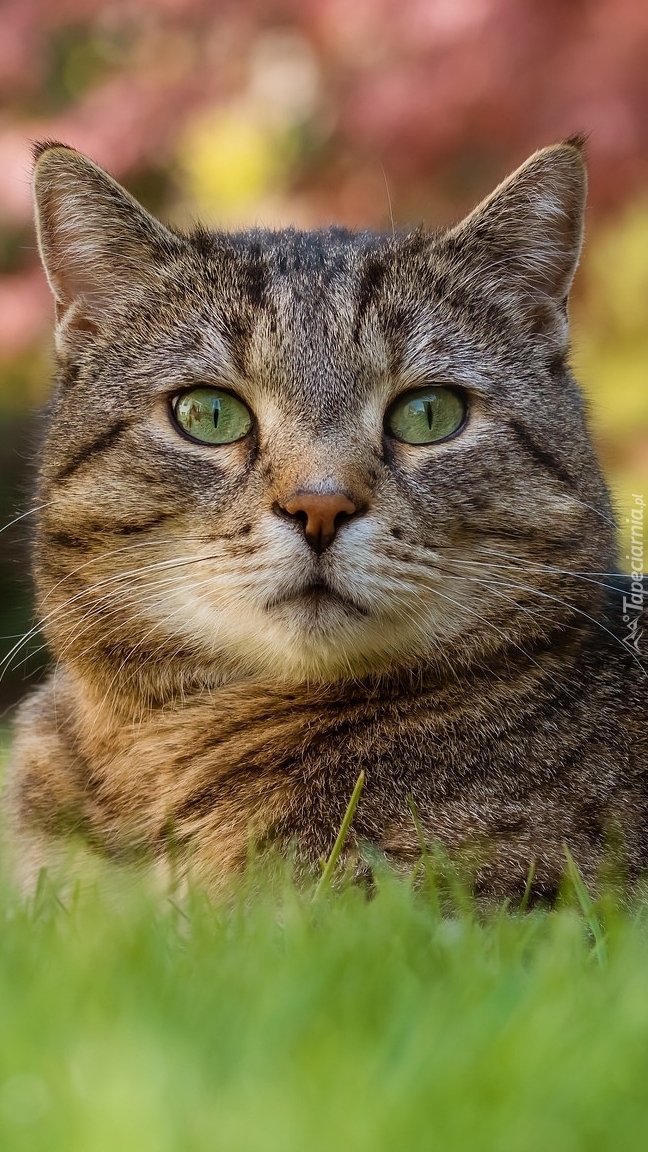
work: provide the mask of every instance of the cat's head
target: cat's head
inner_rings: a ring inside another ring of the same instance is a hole
[[[575,622],[591,603],[592,586],[559,573],[600,568],[614,550],[607,495],[586,432],[582,400],[567,368],[566,300],[580,252],[586,180],[580,145],[569,142],[539,151],[457,227],[442,233],[354,234],[345,230],[180,234],[163,227],[92,161],[59,144],[41,147],[34,178],[40,251],[55,299],[59,376],[43,451],[36,558],[39,610],[56,656],[118,685],[155,694],[244,676],[324,682],[431,662],[453,674],[463,663],[526,647]]]

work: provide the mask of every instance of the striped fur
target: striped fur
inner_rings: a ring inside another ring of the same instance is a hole
[[[535,895],[555,894],[568,844],[585,875],[594,881],[608,840],[623,841],[628,871],[636,878],[646,866],[647,670],[623,639],[620,578],[615,576],[616,532],[606,488],[589,439],[581,395],[568,367],[566,301],[581,245],[586,176],[578,140],[537,153],[456,228],[443,233],[251,232],[178,234],[162,226],[92,162],[59,144],[43,147],[34,170],[39,244],[56,303],[58,375],[42,451],[34,559],[38,614],[53,657],[52,675],[20,708],[7,804],[16,865],[26,878],[61,851],[71,831],[113,859],[144,858],[162,867],[170,855],[208,885],[218,886],[243,865],[250,846],[291,848],[304,869],[328,852],[360,767],[368,780],[347,849],[359,862],[376,851],[407,870],[420,852],[407,800],[414,797],[427,838],[471,859],[479,892],[516,896],[535,861]],[[466,428],[452,440],[422,448],[401,444],[384,433],[385,410],[399,393],[430,382],[459,386],[469,401]],[[256,416],[247,440],[214,448],[190,442],[173,427],[169,405],[175,392],[194,383],[218,384],[238,393]],[[276,514],[292,492],[343,490],[359,510],[321,556],[310,550],[298,525]]]

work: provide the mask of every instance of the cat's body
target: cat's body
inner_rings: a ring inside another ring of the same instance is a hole
[[[299,860],[314,864],[329,852],[360,769],[367,781],[346,848],[366,845],[409,869],[421,852],[408,800],[413,798],[427,840],[478,854],[477,887],[486,894],[520,894],[534,861],[536,892],[552,895],[564,869],[564,843],[593,880],[607,839],[621,839],[631,875],[648,867],[648,680],[639,649],[626,643],[609,499],[587,435],[580,395],[566,365],[565,301],[580,249],[585,176],[579,148],[569,144],[540,152],[452,233],[388,237],[344,232],[177,236],[158,224],[87,160],[60,146],[45,149],[35,169],[41,248],[57,303],[60,374],[42,460],[35,565],[40,617],[57,662],[50,679],[22,706],[10,776],[9,818],[24,873],[48,862],[72,829],[108,856],[180,860],[212,886],[243,865],[251,845],[293,847]],[[242,432],[222,443],[189,436],[205,402],[219,388]],[[432,439],[432,409],[448,422],[449,434]],[[425,409],[431,438],[420,438]]]

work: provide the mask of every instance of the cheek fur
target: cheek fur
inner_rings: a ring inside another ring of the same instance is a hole
[[[192,645],[198,660],[253,673],[292,679],[302,676],[317,680],[382,669],[424,654],[435,644],[449,640],[468,625],[470,612],[446,587],[447,581],[421,549],[390,545],[384,525],[369,515],[338,534],[334,544],[319,560],[306,545],[300,533],[267,516],[244,538],[222,538],[215,544],[194,549],[193,562],[164,574],[156,594],[143,603],[134,588],[133,611],[147,616],[151,627],[166,632],[177,642]],[[323,579],[333,594],[315,607],[299,598],[303,588]]]
[[[106,500],[99,511],[79,480],[68,492],[61,519],[68,520],[71,506],[76,508],[77,547],[71,547],[61,575],[85,606],[95,607],[113,638],[120,628],[137,636],[140,654],[162,651],[165,659],[174,645],[194,653],[195,664],[238,673],[327,680],[427,658],[440,648],[508,629],[515,612],[530,612],[531,593],[502,580],[502,560],[518,558],[509,538],[528,511],[523,500],[508,508],[488,495],[488,483],[481,482],[481,505],[460,490],[448,466],[404,469],[375,492],[371,511],[342,529],[329,549],[319,558],[308,548],[300,531],[268,512],[269,495],[261,477],[254,483],[235,483],[229,470],[217,471],[210,458],[192,473],[191,495],[182,481],[186,464],[153,484],[136,477],[147,498],[123,505],[111,496],[119,487],[114,468],[106,477]],[[298,599],[301,589],[323,579],[340,600],[320,603],[316,611]],[[570,526],[574,506],[563,500],[564,522]],[[342,601],[355,602],[361,612],[349,611]],[[60,536],[57,550],[64,553],[66,541]],[[81,581],[71,573],[81,566]]]

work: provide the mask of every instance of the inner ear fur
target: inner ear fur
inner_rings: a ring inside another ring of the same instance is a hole
[[[121,305],[138,296],[167,260],[177,253],[181,241],[151,215],[123,188],[96,164],[80,153],[62,144],[37,145],[33,179],[36,225],[39,251],[55,301],[59,339],[96,332],[117,301]]]
[[[580,255],[583,239],[587,178],[581,140],[574,139],[538,151],[504,181],[449,234],[460,253],[467,274],[507,307],[522,327],[546,338],[555,346],[565,345],[567,337],[566,303]]]

